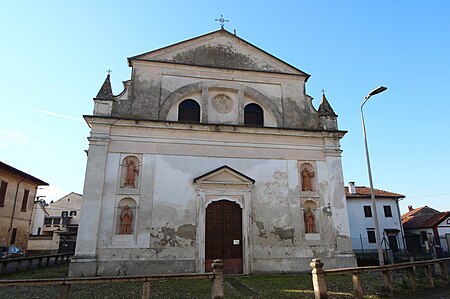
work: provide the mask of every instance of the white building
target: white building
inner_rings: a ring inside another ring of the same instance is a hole
[[[32,255],[45,254],[50,254],[66,252],[74,252],[75,248],[77,232],[79,223],[82,200],[82,195],[72,192],[58,200],[44,205],[40,202],[35,202],[32,223],[32,235],[30,235],[28,242],[28,254]]]
[[[377,248],[375,228],[371,197],[370,188],[362,186],[355,186],[355,182],[350,182],[348,187],[346,187],[347,208],[349,217],[352,246],[354,252],[360,258],[367,258],[377,256]],[[394,253],[401,251],[405,251],[406,246],[398,202],[406,196],[403,195],[378,189],[374,189],[380,233],[383,251],[390,250]]]
[[[91,129],[81,220],[75,256],[72,261],[69,276],[114,275],[209,271],[213,259],[222,258],[226,273],[289,272],[310,270],[311,258],[322,258],[328,268],[352,266],[356,264],[352,252],[342,174],[340,140],[346,132],[337,130],[337,117],[324,95],[317,111],[312,102],[312,98],[306,94],[305,85],[309,75],[221,28],[217,31],[130,58],[128,62],[132,70],[132,78],[124,83],[125,89],[117,96],[112,95],[109,74],[94,102],[94,114],[85,118]]]
[[[46,206],[45,201],[41,200],[38,200],[34,202],[32,215],[31,226],[31,230],[30,234],[33,235],[41,235],[43,229],[44,223],[44,219],[49,216],[45,206]]]

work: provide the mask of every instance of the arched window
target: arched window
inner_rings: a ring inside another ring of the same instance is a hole
[[[258,105],[253,103],[246,105],[244,109],[244,123],[245,125],[258,126],[264,126],[264,112],[262,108]]]
[[[197,123],[200,123],[200,108],[199,104],[195,101],[191,99],[187,99],[180,103],[178,109],[178,121]]]

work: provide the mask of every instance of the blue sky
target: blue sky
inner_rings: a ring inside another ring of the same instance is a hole
[[[405,212],[407,205],[419,206],[426,205],[442,210],[450,210],[449,166],[450,128],[448,89],[450,85],[450,1],[367,1],[82,1],[9,1],[2,4],[0,62],[1,101],[0,136],[0,160],[47,182],[53,187],[43,193],[49,200],[73,191],[82,194],[89,130],[81,115],[92,113],[94,98],[105,78],[107,69],[111,69],[113,90],[116,95],[122,91],[122,81],[129,79],[131,71],[125,58],[216,30],[220,27],[214,20],[222,15],[231,21],[224,26],[231,32],[236,28],[238,36],[310,74],[306,92],[314,98],[313,104],[318,108],[323,88],[338,117],[340,129],[348,132],[341,142],[345,182],[356,181],[357,185],[368,185],[364,148],[359,109],[365,95],[379,85],[387,86],[388,90],[372,98],[364,107],[375,188],[404,194],[407,198],[401,202],[401,212]]]

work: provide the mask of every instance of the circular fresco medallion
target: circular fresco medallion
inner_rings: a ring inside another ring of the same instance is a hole
[[[220,113],[225,114],[230,112],[233,108],[233,101],[227,95],[223,94],[218,94],[220,95],[216,95],[212,100],[212,105],[215,110]]]

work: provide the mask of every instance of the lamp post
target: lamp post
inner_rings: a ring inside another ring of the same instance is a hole
[[[368,101],[371,96],[378,94],[386,90],[386,87],[381,86],[368,93],[368,95],[364,97],[364,101],[361,106],[361,113],[363,132],[364,136],[365,148],[367,164],[369,180],[370,185],[371,199],[373,213],[375,228],[375,232],[377,247],[379,263],[380,267],[384,265],[384,260],[383,253],[381,245],[381,239],[378,220],[377,213],[375,198],[375,193],[374,191],[372,177],[370,163],[368,147],[367,138],[364,119],[363,108],[364,104]]]

